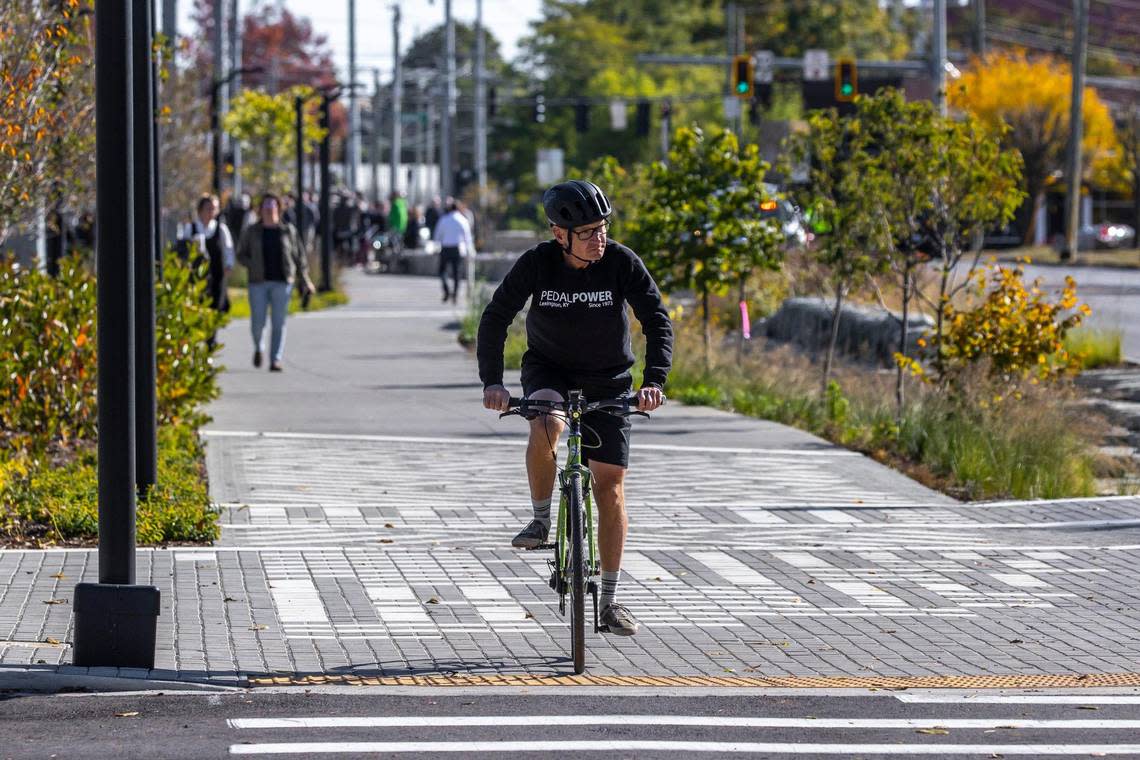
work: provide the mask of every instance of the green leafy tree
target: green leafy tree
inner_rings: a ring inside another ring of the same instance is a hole
[[[647,169],[648,194],[638,212],[636,226],[627,237],[642,255],[649,270],[664,290],[692,289],[701,296],[706,367],[709,362],[711,335],[709,297],[744,281],[752,271],[778,268],[783,258],[783,235],[777,224],[760,216],[759,204],[768,197],[762,182],[770,166],[760,159],[757,145],[740,146],[734,133],[718,129],[707,134],[697,127],[678,129],[667,162],[656,162]]]
[[[880,0],[772,0],[761,3],[740,3],[747,14],[749,49],[771,49],[781,56],[800,57],[808,48],[826,49],[834,53],[847,52],[862,58],[892,59],[905,57],[908,50],[908,39],[902,18],[886,8]]]
[[[245,90],[233,100],[224,122],[224,129],[241,142],[243,153],[243,170],[247,182],[263,191],[286,192],[292,187],[295,155],[295,121],[294,96],[306,97],[302,138],[307,152],[313,149],[322,137],[322,131],[318,124],[315,102],[311,88],[297,87],[288,91],[274,95],[258,90]]]
[[[801,206],[810,210],[814,226],[829,231],[818,238],[813,254],[826,271],[834,300],[830,335],[825,355],[821,383],[821,396],[826,397],[839,330],[839,322],[844,301],[851,290],[866,283],[869,277],[887,271],[892,250],[891,227],[885,211],[888,197],[893,193],[892,179],[879,170],[874,133],[865,129],[860,114],[841,118],[834,109],[811,112],[805,131],[794,134],[787,140],[785,176],[792,176],[795,166],[807,166],[807,181],[794,192]]]

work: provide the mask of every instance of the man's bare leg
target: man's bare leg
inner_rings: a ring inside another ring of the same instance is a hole
[[[624,497],[624,486],[625,468],[613,464],[591,461],[593,500],[598,507],[598,541],[601,564],[601,574],[598,599],[601,622],[612,633],[623,635],[633,635],[638,631],[638,625],[628,611],[616,603],[615,598],[628,526]]]
[[[563,424],[557,417],[543,415],[531,420],[529,437],[526,455],[526,465],[535,519],[514,538],[512,545],[518,548],[534,548],[546,540],[550,530],[552,496],[557,470],[557,448]],[[551,389],[541,389],[529,395],[530,400],[563,401],[562,395]],[[541,528],[535,527],[535,522],[541,523]]]

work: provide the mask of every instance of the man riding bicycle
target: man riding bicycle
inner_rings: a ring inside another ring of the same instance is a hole
[[[662,390],[671,365],[673,329],[656,284],[635,252],[606,236],[612,207],[602,190],[589,181],[573,180],[550,187],[542,200],[554,237],[521,255],[496,291],[482,316],[478,332],[477,352],[486,408],[502,412],[509,409],[510,394],[503,384],[503,353],[508,327],[529,298],[532,302],[526,318],[527,350],[522,359],[521,381],[526,399],[564,401],[570,389],[581,389],[587,399],[606,399],[628,394],[632,386],[631,368],[634,362],[626,303],[632,308],[646,338],[646,357],[642,386],[636,394],[638,411],[653,411],[665,401]],[[615,600],[628,522],[624,502],[624,479],[628,464],[630,421],[598,410],[584,416],[583,458],[591,469],[593,497],[599,509],[598,539],[601,560],[600,617],[601,629],[620,635],[635,635],[639,626],[629,611]],[[552,492],[557,470],[556,446],[565,425],[553,415],[543,415],[531,421],[526,463],[534,518],[512,541],[513,547],[530,549],[546,543],[550,528]]]

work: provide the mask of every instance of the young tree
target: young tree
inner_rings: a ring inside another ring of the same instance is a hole
[[[770,166],[760,159],[757,145],[740,146],[734,133],[718,129],[707,135],[697,127],[679,129],[675,135],[668,163],[656,162],[647,171],[648,195],[641,206],[631,241],[663,289],[691,288],[699,294],[702,305],[706,367],[710,363],[711,335],[709,300],[711,294],[724,292],[730,285],[741,283],[754,270],[778,268],[783,258],[783,233],[774,222],[760,217],[759,204],[768,197],[762,182]]]
[[[84,190],[92,168],[92,143],[93,78],[88,64],[90,58],[88,5],[77,0],[27,0],[0,4],[0,167],[0,244],[14,228],[32,221],[49,203]]]
[[[1052,173],[1062,170],[1069,133],[1069,114],[1071,99],[1071,69],[1066,61],[1047,57],[1030,59],[1022,52],[998,52],[974,62],[949,93],[950,102],[956,108],[971,113],[1002,138],[1003,146],[1019,150],[1024,163],[1024,188],[1027,202],[1020,210],[1019,216],[1026,242],[1032,241],[1037,210],[1048,178]],[[1112,120],[1106,105],[1091,87],[1085,89],[1083,105],[1083,147],[1087,176],[1100,172],[1117,159],[1118,149]]]
[[[258,90],[244,90],[233,102],[231,111],[226,115],[224,128],[241,142],[246,159],[243,169],[248,175],[245,179],[262,191],[286,192],[292,187],[295,150],[295,122],[294,99],[297,94],[305,98],[310,106],[306,109],[302,135],[306,151],[313,149],[324,135],[318,123],[312,89],[305,87],[299,87],[274,95]]]
[[[807,130],[792,135],[787,142],[785,176],[791,176],[794,165],[809,166],[807,182],[794,193],[802,207],[811,210],[813,223],[825,225],[831,231],[819,237],[813,252],[816,259],[827,271],[834,297],[830,335],[824,361],[820,394],[825,397],[830,379],[844,299],[853,288],[864,284],[869,276],[887,271],[892,250],[891,227],[886,211],[887,200],[894,191],[892,178],[884,174],[876,160],[875,135],[866,130],[860,114],[841,118],[834,109],[813,112],[809,117]]]

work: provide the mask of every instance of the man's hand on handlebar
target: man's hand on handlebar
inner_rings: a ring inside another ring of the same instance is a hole
[[[485,408],[500,412],[505,412],[509,410],[510,392],[501,384],[488,386],[484,389],[483,402]]]
[[[647,386],[639,390],[636,395],[638,411],[645,412],[654,411],[665,403],[665,396],[662,390],[651,386]]]

